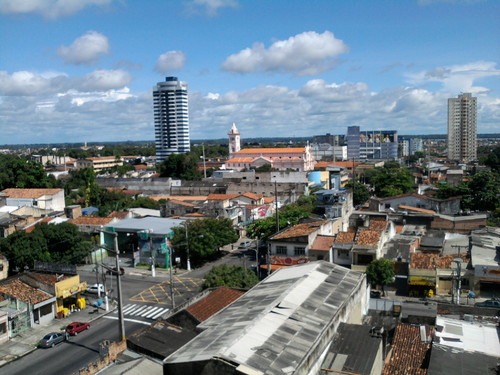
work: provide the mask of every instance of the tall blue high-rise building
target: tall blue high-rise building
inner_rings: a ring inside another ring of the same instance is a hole
[[[188,109],[188,86],[186,82],[179,81],[177,77],[166,77],[165,82],[159,82],[153,90],[155,140],[156,154],[159,162],[173,154],[190,152],[189,116]]]

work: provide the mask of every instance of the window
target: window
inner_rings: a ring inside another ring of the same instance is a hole
[[[279,255],[287,255],[287,247],[285,246],[276,246],[276,254]]]
[[[4,334],[7,333],[7,323],[1,323],[0,326],[0,334]]]
[[[294,255],[297,256],[305,256],[305,247],[294,247]]]
[[[389,209],[391,206],[390,202],[388,205],[386,202],[385,207],[385,209]]]

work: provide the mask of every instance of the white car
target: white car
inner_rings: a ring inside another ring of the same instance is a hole
[[[255,244],[254,243],[253,241],[243,241],[239,244],[239,248],[242,249],[246,249],[251,247]]]
[[[87,292],[90,293],[94,294],[98,294],[98,292],[103,293],[104,293],[104,285],[102,284],[96,284],[92,285],[87,288]]]

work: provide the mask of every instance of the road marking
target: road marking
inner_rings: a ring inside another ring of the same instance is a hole
[[[158,307],[152,310],[146,315],[143,317],[150,319],[148,318],[155,319],[153,316],[157,316],[157,314],[162,314],[170,309],[166,308],[162,308]]]
[[[153,306],[148,306],[146,309],[139,314],[135,314],[140,316],[143,317],[151,312],[151,309],[153,309]]]
[[[134,319],[126,318],[124,318],[124,321],[136,323],[147,325],[151,325],[151,322],[146,322]],[[106,315],[107,316],[103,316],[103,318],[115,320],[118,320],[118,317],[117,317]]]
[[[165,311],[161,311],[153,316],[152,316],[149,318],[154,320],[156,319],[160,316],[167,312],[170,309],[165,309]]]
[[[126,313],[127,313],[132,310],[137,306],[137,304],[134,304],[130,305],[125,305],[124,309],[123,310],[124,315]]]
[[[131,311],[129,311],[128,315],[139,315],[139,312],[141,312],[149,307],[146,305],[144,306],[138,307],[138,308]]]

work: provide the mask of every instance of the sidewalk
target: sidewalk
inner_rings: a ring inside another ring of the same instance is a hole
[[[25,331],[1,345],[0,346],[0,367],[12,361],[22,357],[34,351],[39,340],[47,333],[63,331],[67,325],[75,321],[86,322],[91,322],[103,316],[112,312],[115,308],[111,303],[109,306],[109,311],[105,312],[103,305],[95,312],[96,308],[90,305],[97,297],[88,299],[90,303],[84,310],[72,312],[67,318],[55,319],[45,325],[36,325],[32,328]]]

